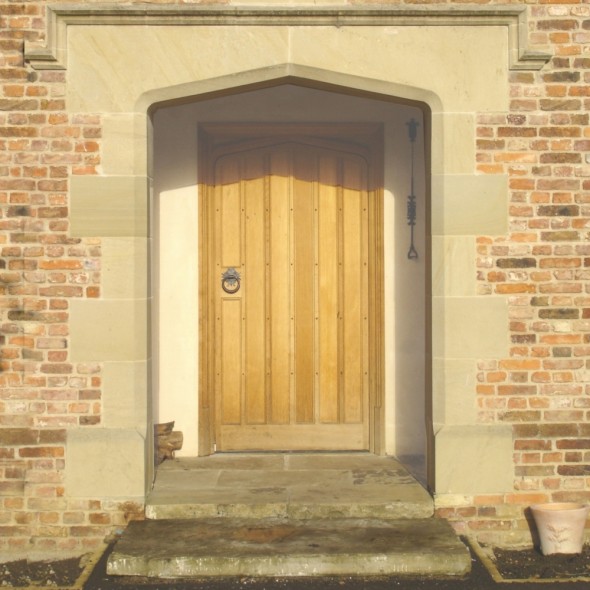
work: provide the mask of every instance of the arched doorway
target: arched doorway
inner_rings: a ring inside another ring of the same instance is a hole
[[[428,155],[429,113],[425,105],[338,87],[318,87],[279,79],[271,87],[227,90],[223,95],[157,105],[152,115],[153,129],[155,224],[154,276],[157,312],[154,325],[156,422],[174,420],[185,435],[184,455],[211,453],[215,441],[208,385],[203,378],[203,286],[198,267],[204,263],[199,247],[198,162],[199,125],[215,123],[305,124],[312,125],[363,123],[383,128],[383,148],[380,155],[383,173],[379,249],[382,255],[379,271],[380,290],[366,306],[373,312],[379,307],[379,359],[371,362],[382,383],[373,389],[375,397],[369,410],[371,451],[397,456],[410,462],[419,474],[424,471],[430,416],[430,398],[428,316],[429,303],[428,284]],[[410,235],[407,200],[411,193],[416,197],[417,213],[414,244],[418,257],[409,259]],[[413,141],[410,136],[408,122],[418,122],[419,131]]]

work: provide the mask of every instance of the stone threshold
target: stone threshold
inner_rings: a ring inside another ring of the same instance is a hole
[[[107,570],[108,575],[141,576],[153,578],[193,578],[219,576],[280,577],[342,575],[378,575],[460,577],[468,574],[471,567],[470,553],[446,521],[439,519],[370,520],[358,519],[298,521],[279,519],[234,519],[217,518],[186,520],[149,520],[130,523],[108,559]]]

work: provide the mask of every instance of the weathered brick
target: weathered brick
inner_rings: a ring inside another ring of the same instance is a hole
[[[545,154],[541,154],[540,159],[540,163],[557,164],[578,164],[582,162],[582,157],[580,153],[547,153]]]
[[[581,214],[579,205],[539,205],[537,208],[537,215],[549,217],[569,217]]]
[[[0,428],[0,445],[9,446],[21,446],[35,444],[39,441],[39,431],[25,428]]]
[[[537,127],[516,127],[512,126],[510,127],[499,127],[497,131],[498,137],[537,137]]]
[[[554,475],[556,471],[554,467],[549,465],[528,465],[524,466],[516,466],[515,471],[515,475],[518,477],[544,477]]]
[[[537,23],[537,28],[540,30],[565,30],[569,31],[577,29],[579,26],[577,19],[548,19],[546,20],[539,20]]]
[[[543,75],[543,80],[548,83],[561,82],[575,83],[580,81],[580,73],[577,71],[559,71],[555,72],[549,72]]]
[[[590,449],[590,439],[578,438],[573,439],[562,439],[556,441],[556,447],[559,449]]]
[[[539,135],[543,137],[568,137],[573,138],[580,137],[582,133],[580,127],[570,127],[556,126],[554,127],[541,127],[539,130]]]
[[[64,448],[60,446],[38,446],[34,447],[28,447],[20,448],[18,452],[19,457],[26,458],[60,457],[64,457]]]
[[[580,310],[575,308],[565,309],[555,309],[540,309],[538,313],[540,318],[549,319],[578,319],[580,314]]]
[[[581,267],[582,263],[581,259],[577,258],[544,258],[540,260],[540,268],[577,268]]]
[[[55,430],[49,429],[39,429],[39,444],[57,444],[66,442],[67,435],[67,431],[64,429],[59,429]]]
[[[543,438],[568,437],[575,437],[579,435],[578,424],[558,423],[552,424],[538,424],[538,435]]]
[[[529,268],[537,266],[537,259],[528,257],[529,258],[500,258],[496,261],[496,265],[500,268]]]
[[[18,496],[24,494],[25,484],[24,480],[20,481],[13,480],[15,481],[0,481],[0,499],[4,496]]]
[[[590,475],[590,465],[559,465],[557,469],[557,474],[569,477],[576,476],[585,476]]]

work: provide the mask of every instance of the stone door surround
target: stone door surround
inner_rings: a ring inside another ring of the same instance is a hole
[[[70,310],[70,361],[102,363],[104,428],[68,431],[66,476],[68,496],[143,496],[150,479],[151,345],[149,335],[151,293],[149,288],[151,173],[151,111],[161,106],[292,81],[317,87],[323,86],[387,100],[427,105],[431,123],[430,191],[432,258],[432,433],[436,450],[436,494],[505,492],[512,489],[512,433],[510,425],[483,425],[476,423],[474,392],[477,359],[507,357],[509,339],[507,303],[503,296],[478,296],[475,287],[475,238],[479,235],[504,235],[508,228],[508,185],[506,176],[475,174],[475,127],[477,113],[508,112],[510,70],[539,70],[550,56],[529,49],[526,6],[306,7],[181,6],[73,4],[49,6],[46,47],[25,46],[25,57],[35,70],[68,70],[65,92],[68,113],[99,113],[103,128],[100,175],[70,177],[70,225],[72,236],[101,239],[103,255],[101,299],[72,300]],[[462,452],[461,465],[453,460],[459,448]],[[127,473],[123,483],[116,474]]]

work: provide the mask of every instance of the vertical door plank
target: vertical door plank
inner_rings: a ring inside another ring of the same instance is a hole
[[[318,220],[319,243],[318,262],[318,290],[319,298],[318,305],[319,327],[319,422],[324,423],[337,423],[339,418],[339,390],[338,339],[339,307],[338,303],[339,283],[338,196],[338,160],[334,157],[320,156],[319,169]]]
[[[269,232],[270,236],[268,253],[269,261],[269,308],[267,316],[269,324],[270,350],[270,422],[274,424],[286,424],[290,423],[291,387],[291,368],[292,364],[291,345],[291,241],[290,216],[291,184],[291,153],[283,150],[278,150],[270,156]]]
[[[317,234],[314,207],[314,185],[310,179],[315,177],[317,167],[315,158],[306,156],[300,149],[294,154],[292,207],[293,211],[294,256],[293,289],[294,304],[293,311],[295,324],[294,335],[295,397],[295,408],[296,422],[302,424],[313,423],[315,418],[315,359],[316,355],[315,336],[315,284],[317,272],[315,267]]]
[[[221,235],[218,236],[221,241],[221,267],[238,267],[241,263],[240,255],[241,251],[241,201],[240,163],[237,158],[229,157],[220,160],[217,172],[217,182],[221,189],[220,216],[220,223]]]
[[[239,267],[241,263],[241,167],[238,159],[231,157],[219,159],[216,170],[215,213],[216,224],[215,229],[217,252],[214,281],[215,291],[221,296],[216,319],[216,339],[220,344],[220,353],[217,357],[216,366],[216,377],[217,389],[220,393],[218,412],[222,424],[240,424],[242,408],[242,381],[243,365],[241,341],[243,332],[241,321],[241,302],[239,298],[224,297],[221,288],[221,272],[231,266]]]
[[[220,316],[220,331],[221,356],[218,370],[221,394],[221,418],[222,424],[241,424],[242,404],[241,396],[242,386],[242,331],[241,327],[242,303],[239,298],[222,298]]]
[[[362,185],[362,169],[358,160],[350,158],[345,160],[343,171],[343,246],[343,299],[342,309],[343,317],[343,359],[342,357],[344,422],[349,423],[361,422],[363,410],[363,337],[362,300],[361,296],[364,274],[367,270],[362,261],[362,240],[364,232],[362,213],[362,199],[363,193],[359,190]]]
[[[244,254],[244,264],[241,290],[245,301],[244,319],[245,325],[245,340],[243,344],[245,359],[245,415],[242,421],[247,424],[266,424],[266,311],[265,306],[266,294],[265,290],[266,280],[266,244],[265,231],[266,223],[264,158],[259,154],[245,156],[244,166],[243,197],[244,210],[243,221],[244,227],[243,234],[245,239],[242,246]]]

